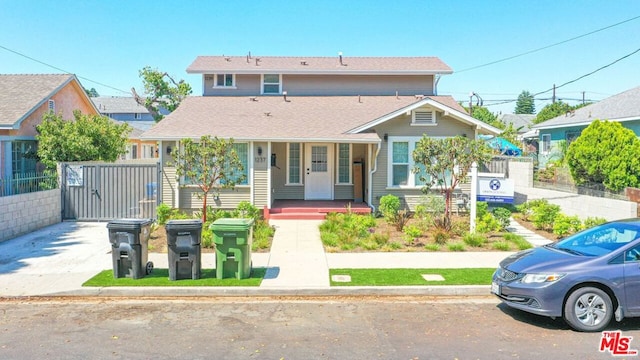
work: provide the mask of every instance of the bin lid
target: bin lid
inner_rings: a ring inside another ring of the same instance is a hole
[[[250,228],[253,224],[254,220],[251,218],[222,218],[224,219],[219,219],[213,222],[210,227],[211,230],[223,230],[221,231],[229,230],[233,231],[234,230],[244,230]]]
[[[107,223],[107,229],[122,229],[126,230],[135,229],[139,229],[144,226],[150,225],[152,223],[152,219],[125,218],[121,219],[116,219],[112,220]]]
[[[198,219],[180,219],[176,220],[169,220],[165,225],[165,230],[194,230],[201,229],[203,224],[202,225],[202,220]]]

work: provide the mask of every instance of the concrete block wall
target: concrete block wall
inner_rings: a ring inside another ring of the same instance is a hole
[[[577,215],[582,221],[588,217],[598,217],[606,219],[610,221],[615,220],[637,217],[638,206],[636,202],[591,196],[545,189],[529,187],[521,187],[515,186],[515,203],[518,204],[535,199],[546,199],[553,204],[559,205],[562,213],[572,216]]]
[[[0,197],[0,242],[34,231],[41,228],[61,222],[61,193],[60,189],[50,190],[10,196]]]

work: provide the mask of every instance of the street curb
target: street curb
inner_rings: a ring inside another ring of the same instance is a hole
[[[87,287],[75,290],[38,295],[44,297],[50,296],[63,297],[233,297],[262,296],[266,297],[277,296],[320,296],[324,297],[339,296],[486,296],[490,295],[490,285],[469,285],[467,286],[406,286],[360,287],[294,288],[227,287],[94,287]]]

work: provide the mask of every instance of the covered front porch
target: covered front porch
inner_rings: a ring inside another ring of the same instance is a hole
[[[270,219],[323,220],[328,213],[335,212],[345,213],[348,211],[361,214],[367,214],[371,213],[371,209],[365,202],[355,202],[348,200],[275,200],[271,208],[266,211],[265,218]]]

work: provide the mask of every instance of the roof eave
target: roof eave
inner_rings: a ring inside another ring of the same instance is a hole
[[[252,70],[228,69],[206,70],[199,70],[187,69],[187,74],[210,74],[222,72],[244,75],[251,74],[255,75],[267,73],[276,73],[286,75],[448,75],[454,72],[451,70],[396,70],[390,71],[362,70],[313,70],[315,71],[305,70],[277,69],[260,69]]]
[[[562,128],[576,126],[587,126],[596,120],[607,121],[624,122],[629,121],[640,120],[640,115],[635,116],[620,118],[606,118],[604,119],[600,118],[596,118],[589,120],[572,123],[559,124],[547,126],[540,126],[545,123],[542,123],[532,127],[532,129],[541,129],[539,130]]]
[[[371,144],[377,144],[382,142],[381,138],[361,139],[357,138],[351,139],[332,137],[302,138],[295,137],[287,138],[279,138],[275,137],[271,138],[232,137],[236,142],[240,141],[263,142],[313,142],[318,143],[322,142],[339,143],[348,143]],[[156,137],[152,136],[140,136],[139,140],[160,141],[180,141],[186,138],[194,140],[199,140],[201,136],[160,136]],[[219,137],[220,138],[226,138],[224,137]]]

